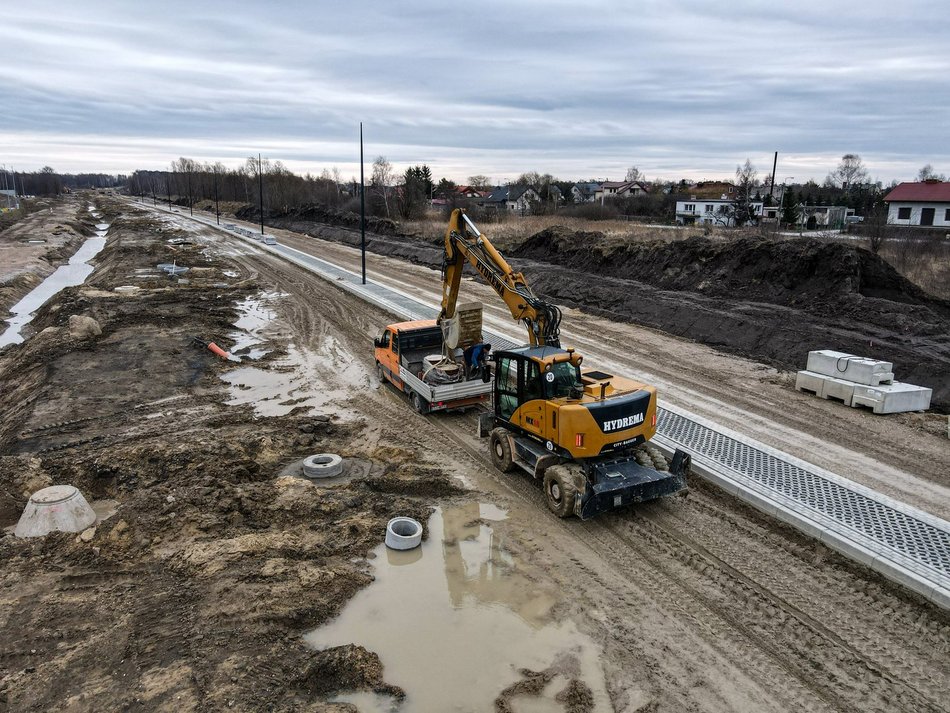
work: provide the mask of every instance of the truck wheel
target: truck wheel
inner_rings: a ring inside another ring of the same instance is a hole
[[[511,450],[511,445],[507,433],[504,429],[496,428],[491,431],[490,436],[490,447],[492,463],[498,470],[504,473],[510,472],[514,467]]]
[[[428,407],[419,394],[414,392],[410,398],[411,404],[414,410],[421,414],[425,415],[428,411]]]
[[[377,361],[376,367],[376,371],[378,379],[380,383],[385,383],[386,379],[384,371],[382,365]]]
[[[574,513],[576,490],[569,472],[562,466],[551,466],[545,471],[543,483],[547,505],[554,514],[561,518],[568,517]]]

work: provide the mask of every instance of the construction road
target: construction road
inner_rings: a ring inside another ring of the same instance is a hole
[[[790,710],[947,710],[950,699],[950,626],[946,612],[711,485],[694,481],[690,495],[608,514],[592,521],[558,520],[546,512],[541,491],[523,475],[503,476],[491,468],[484,443],[476,439],[473,415],[418,416],[391,387],[376,385],[344,404],[367,419],[370,433],[401,424],[430,460],[460,476],[482,495],[510,511],[503,531],[513,550],[564,596],[563,613],[603,648],[603,669],[615,710],[651,709],[651,701],[670,709],[783,711]],[[656,384],[664,401],[942,518],[950,516],[949,450],[906,420],[880,419],[791,392],[785,374],[653,331],[594,318],[565,309],[563,337],[590,360]],[[295,344],[317,354],[329,338],[341,363],[368,376],[373,371],[371,338],[392,316],[320,278],[265,251],[190,220],[185,214],[166,214],[166,219],[210,244],[233,244],[234,259],[288,297],[277,308]],[[440,297],[438,272],[370,254],[369,277],[432,304]],[[271,229],[281,243],[356,271],[360,255],[350,247]],[[511,320],[485,287],[466,280],[462,294],[485,303],[487,327],[511,334]]]

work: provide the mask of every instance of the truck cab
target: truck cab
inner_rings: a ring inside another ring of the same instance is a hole
[[[439,365],[440,379],[431,379],[434,363],[443,359],[443,331],[435,320],[417,320],[397,323],[386,326],[374,340],[374,355],[378,375],[381,382],[389,382],[408,396],[414,409],[421,413],[470,407],[488,401],[492,384],[467,378],[462,365],[450,363]]]

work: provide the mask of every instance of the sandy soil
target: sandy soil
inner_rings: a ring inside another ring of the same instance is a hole
[[[413,711],[413,694],[387,682],[385,662],[357,642],[317,653],[304,645],[303,633],[335,617],[358,590],[371,584],[367,554],[379,543],[387,518],[396,513],[425,519],[431,507],[490,501],[508,510],[508,519],[493,524],[520,576],[554,595],[549,616],[571,624],[600,647],[603,682],[572,680],[552,710],[595,711],[590,691],[604,687],[615,711],[831,711],[948,710],[950,623],[945,613],[698,481],[689,495],[583,522],[557,520],[545,510],[540,490],[525,477],[494,473],[468,413],[425,418],[411,411],[395,390],[372,382],[370,336],[391,317],[293,266],[174,214],[161,222],[125,207],[88,285],[67,291],[34,320],[39,334],[0,355],[0,381],[3,387],[0,484],[4,525],[13,523],[28,491],[50,482],[73,482],[91,498],[117,500],[117,513],[99,525],[88,542],[73,535],[54,535],[37,542],[0,537],[0,638],[0,710],[354,710],[354,704],[327,703],[339,691],[370,691],[403,702],[400,710]],[[251,406],[230,406],[222,374],[239,367],[216,359],[190,341],[194,334],[230,347],[237,302],[260,292],[281,293],[264,345],[272,351],[255,366],[280,371],[294,349],[323,364],[335,364],[351,387],[326,414],[294,412],[262,418]],[[729,381],[754,373],[755,364],[720,356],[721,361],[687,371],[676,399],[702,393],[706,407],[729,401],[735,421],[745,407],[764,432],[770,406],[760,398],[730,399],[728,385],[703,390],[709,370]],[[340,452],[354,464],[356,476],[328,489],[291,475],[300,457],[318,451]],[[496,710],[521,710],[556,672],[525,670],[493,685]],[[145,277],[134,295],[111,291],[170,258],[204,269],[183,286]],[[802,398],[778,431],[829,439]],[[373,258],[373,270],[412,287],[433,282],[433,272]],[[655,333],[648,352],[659,376],[675,381],[677,348]],[[97,319],[103,335],[79,340],[68,335],[68,316],[79,313]],[[354,256],[343,247],[276,233],[331,259]],[[934,435],[891,420],[895,428],[928,448]],[[767,370],[756,383],[786,395],[778,374]],[[909,469],[916,478],[935,484],[938,477]],[[629,340],[626,325],[610,339]],[[632,359],[604,346],[605,356]]]

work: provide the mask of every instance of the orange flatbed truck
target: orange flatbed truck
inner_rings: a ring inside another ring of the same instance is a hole
[[[441,357],[443,350],[443,331],[434,319],[396,323],[386,326],[374,341],[377,373],[381,382],[390,382],[399,390],[406,394],[413,408],[420,413],[426,413],[471,407],[488,402],[493,388],[491,382],[486,382],[481,378],[465,379],[464,375],[459,375],[459,380],[451,383],[427,383],[425,376],[432,365],[432,359]]]

